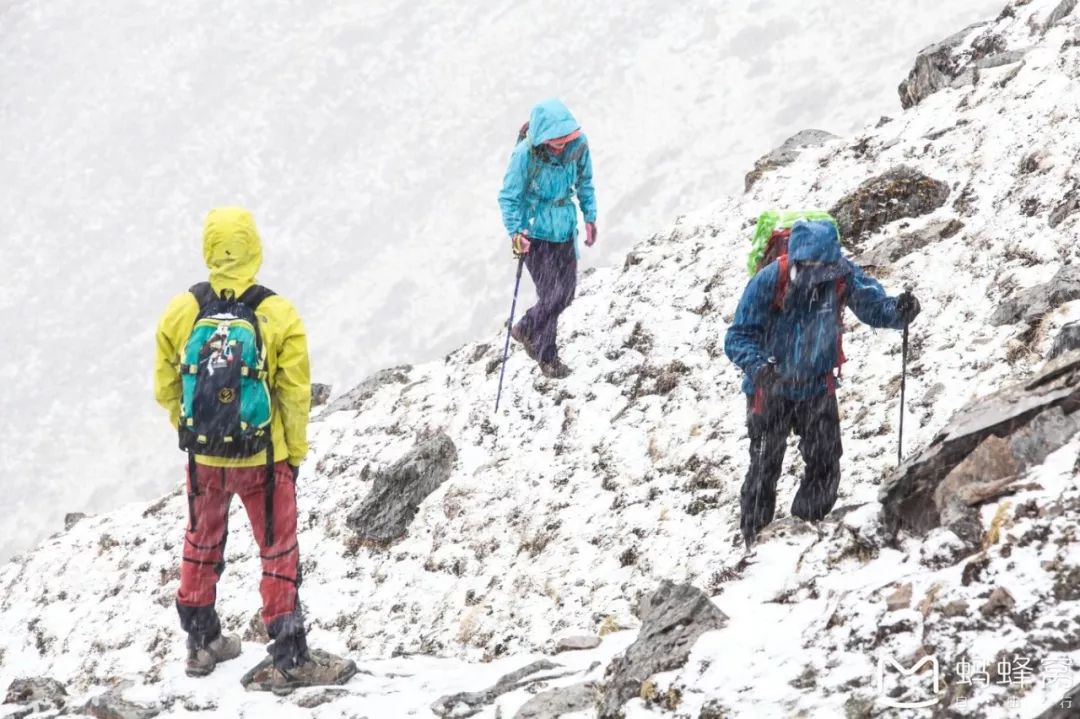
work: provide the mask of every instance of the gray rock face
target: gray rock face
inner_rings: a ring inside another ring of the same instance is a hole
[[[1071,14],[1077,5],[1077,0],[1062,0],[1050,14],[1047,18],[1042,27],[1042,32],[1045,34],[1051,28],[1057,24],[1068,15]]]
[[[311,407],[318,407],[326,404],[332,392],[332,386],[320,383],[311,383]]]
[[[380,388],[390,384],[406,384],[409,380],[409,373],[412,369],[412,365],[402,365],[378,371],[334,402],[330,404],[325,412],[330,413],[346,410],[356,411],[362,409],[364,403],[371,399]]]
[[[1080,415],[1071,414],[1080,406],[1080,352],[1072,352],[1047,364],[1038,375],[1024,384],[1013,385],[973,402],[959,412],[929,446],[892,473],[883,484],[880,494],[883,525],[894,536],[901,528],[921,535],[944,523],[970,544],[982,529],[971,523],[973,507],[1011,490],[1010,485],[1028,469],[1041,463],[1049,454],[1067,443],[1080,428]]]
[[[981,23],[969,27],[921,51],[916,58],[914,66],[905,80],[900,83],[898,90],[902,107],[906,109],[919,103],[927,97],[947,86],[964,71],[965,67],[956,57],[956,52],[963,41],[975,29],[988,23]]]
[[[587,682],[568,687],[552,689],[541,693],[532,698],[514,714],[513,719],[557,719],[567,714],[586,711],[596,706],[600,697],[599,687],[595,683]]]
[[[744,191],[749,191],[754,184],[769,171],[791,164],[799,155],[802,149],[809,147],[818,147],[837,137],[825,131],[813,129],[807,129],[800,132],[788,139],[780,146],[757,160],[752,171],[745,176],[745,186]]]
[[[449,478],[457,457],[457,450],[452,440],[444,433],[440,432],[432,438],[420,443],[389,468],[376,473],[371,490],[360,506],[349,515],[347,523],[365,541],[382,547],[404,536],[421,502]]]
[[[728,618],[698,589],[688,584],[677,585],[665,579],[656,591],[641,603],[638,610],[643,623],[637,639],[623,655],[613,660],[606,671],[606,689],[600,713],[601,719],[616,719],[622,716],[622,706],[630,699],[639,695],[642,683],[655,674],[684,666],[694,644],[703,633],[725,627]]]
[[[61,709],[67,701],[67,693],[63,685],[54,679],[42,677],[34,677],[32,678],[16,679],[9,685],[4,703],[25,705],[32,704],[47,704]]]
[[[830,212],[837,221],[841,237],[847,247],[857,249],[863,238],[889,223],[899,219],[919,216],[932,212],[945,204],[950,192],[949,186],[907,166],[899,166],[877,177],[867,180],[853,192],[840,200]]]
[[[1048,360],[1056,358],[1070,351],[1080,349],[1080,321],[1076,322],[1072,322],[1062,326],[1047,357]]]
[[[1059,203],[1054,208],[1050,213],[1048,217],[1048,223],[1051,228],[1056,228],[1059,226],[1080,207],[1080,189],[1074,187],[1068,191]]]
[[[990,324],[996,326],[1021,322],[1032,323],[1062,304],[1080,298],[1080,266],[1066,265],[1059,269],[1048,282],[1022,290],[996,308],[990,319]]]
[[[854,261],[861,267],[886,267],[906,256],[929,245],[954,236],[964,228],[963,223],[956,219],[947,221],[933,222],[920,230],[889,236],[869,250],[858,256]]]
[[[477,714],[486,706],[491,704],[500,696],[536,682],[549,680],[566,676],[566,673],[553,675],[549,674],[536,675],[559,667],[559,665],[546,660],[541,660],[501,677],[493,687],[479,692],[461,692],[453,695],[440,697],[431,707],[434,714],[445,719],[459,719]]]

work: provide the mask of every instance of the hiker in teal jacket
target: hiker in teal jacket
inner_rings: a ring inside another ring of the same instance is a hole
[[[574,197],[584,217],[586,233],[585,245],[591,247],[596,241],[596,206],[588,141],[574,117],[560,100],[549,99],[534,106],[523,137],[514,148],[499,197],[502,218],[516,255],[522,256],[536,287],[538,301],[512,329],[511,334],[539,364],[542,372],[549,377],[562,378],[569,374],[569,370],[558,357],[557,324],[559,315],[571,304],[576,287],[578,218]]]

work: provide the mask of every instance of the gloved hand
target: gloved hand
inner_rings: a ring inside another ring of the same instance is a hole
[[[587,247],[591,247],[595,244],[597,237],[597,230],[595,222],[588,222],[585,224],[586,234],[585,244]]]
[[[906,290],[897,297],[896,308],[897,313],[901,320],[907,325],[917,317],[921,310],[921,306],[918,300],[909,290]]]
[[[294,484],[298,479],[300,469],[300,465],[295,465],[289,464],[289,467],[292,472]]]
[[[754,387],[768,392],[771,387],[776,383],[779,378],[777,367],[775,362],[769,362],[757,371],[753,379]]]
[[[519,233],[512,236],[512,247],[515,258],[519,258],[528,253],[532,244],[528,238],[528,230],[523,230]]]

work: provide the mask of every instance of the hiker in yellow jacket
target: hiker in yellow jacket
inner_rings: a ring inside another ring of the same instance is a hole
[[[271,658],[246,679],[282,695],[299,686],[344,682],[357,671],[354,662],[307,651],[305,627],[298,603],[300,578],[295,481],[308,449],[307,433],[311,396],[309,362],[305,329],[292,303],[255,283],[262,260],[262,246],[251,214],[245,209],[228,207],[212,210],[204,221],[203,252],[210,280],[199,284],[170,300],[156,331],[155,396],[180,434],[181,447],[189,451],[188,484],[189,525],[184,544],[176,603],[183,629],[188,633],[187,673],[191,676],[209,675],[217,663],[240,655],[240,638],[223,634],[215,607],[217,582],[224,568],[228,508],[233,494],[241,496],[262,558],[262,618],[273,642],[268,648]]]

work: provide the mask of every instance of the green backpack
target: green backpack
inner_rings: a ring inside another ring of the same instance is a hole
[[[208,283],[200,283],[189,289],[199,303],[199,311],[189,338],[184,347],[180,369],[182,385],[181,410],[179,429],[180,448],[190,453],[225,458],[249,457],[271,448],[271,404],[266,358],[255,311],[261,302],[275,293],[258,285],[251,287],[238,298],[228,290],[220,298]]]
[[[746,267],[752,277],[762,268],[783,255],[787,255],[787,245],[792,226],[800,219],[811,220],[825,220],[837,224],[835,219],[827,212],[820,210],[809,210],[779,211],[770,209],[762,212],[758,219],[753,236],[751,250]]]

